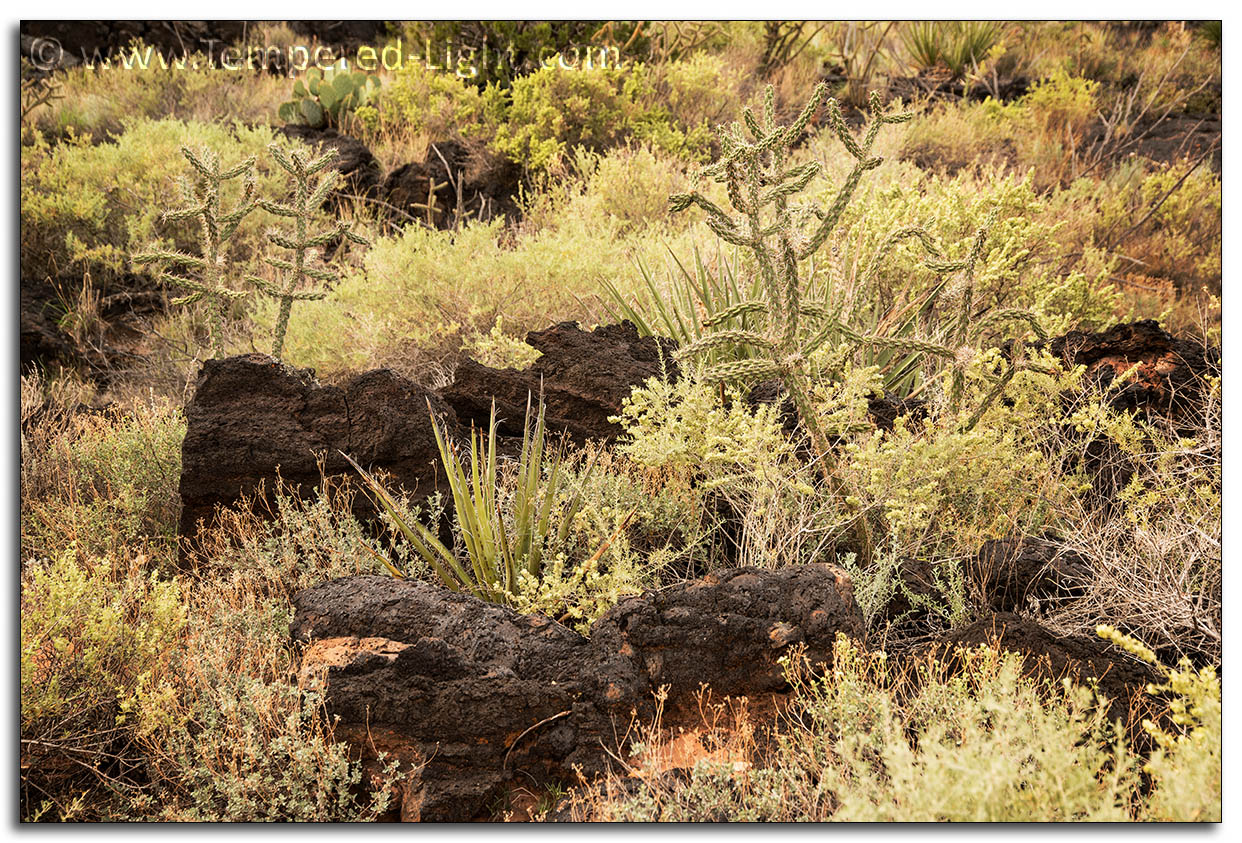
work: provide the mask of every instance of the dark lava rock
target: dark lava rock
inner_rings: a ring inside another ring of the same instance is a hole
[[[354,51],[358,47],[364,45],[382,45],[389,33],[388,22],[376,20],[291,20],[286,23],[293,32],[303,37],[337,48],[339,52]]]
[[[373,576],[338,579],[301,593],[294,598],[296,615],[290,630],[296,639],[313,642],[303,660],[303,674],[326,677],[329,711],[340,718],[335,735],[363,749],[369,762],[381,751],[420,769],[401,791],[401,817],[408,821],[483,819],[516,768],[541,777],[571,775],[571,764],[585,762],[591,769],[600,769],[590,744],[606,735],[600,728],[608,721],[585,699],[585,676],[590,659],[587,639],[541,616],[528,616],[423,582]]]
[[[19,338],[19,359],[21,372],[25,372],[37,364],[46,365],[53,362],[74,363],[81,361],[81,355],[72,339],[59,329],[56,292],[47,282],[22,280],[19,285],[19,315],[20,319]]]
[[[387,205],[441,230],[452,227],[458,216],[458,187],[460,182],[461,219],[489,220],[501,216],[509,220],[517,219],[519,210],[515,199],[521,179],[521,170],[516,164],[468,147],[453,139],[431,144],[423,162],[408,162],[387,175],[379,192]],[[434,182],[434,203],[430,202]]]
[[[1123,373],[1135,369],[1123,384],[1110,388],[1106,399],[1115,410],[1137,412],[1151,419],[1169,421],[1182,436],[1198,436],[1205,422],[1203,375],[1221,375],[1220,350],[1196,341],[1174,338],[1151,319],[1117,326],[1100,333],[1072,332],[1048,341],[1047,348],[1067,365],[1083,365],[1088,379],[1107,388]],[[1117,505],[1117,495],[1130,483],[1136,469],[1133,458],[1105,435],[1085,436],[1067,428],[1066,436],[1082,438],[1081,453],[1082,469],[1089,479],[1096,502],[1108,507]]]
[[[976,556],[965,563],[966,586],[978,605],[1000,612],[1027,608],[1032,604],[1054,603],[1080,597],[1091,575],[1090,562],[1080,554],[1044,537],[1019,536],[986,541]],[[927,613],[919,598],[942,602],[941,588],[937,585],[935,565],[925,559],[903,559],[897,573],[901,586],[882,611],[882,617],[889,621],[909,621],[923,619]]]
[[[51,63],[57,56],[38,48],[39,39],[54,39],[63,52],[59,57],[59,66],[70,67],[88,61],[97,61],[127,49],[133,39],[139,39],[158,50],[168,58],[183,57],[189,52],[199,51],[213,56],[219,62],[222,48],[241,39],[246,29],[247,21],[191,21],[47,20],[39,21],[23,20],[20,29],[23,54],[32,55],[28,50],[34,46],[41,64]]]
[[[466,359],[457,368],[454,382],[440,392],[444,400],[454,409],[461,423],[486,427],[494,399],[501,434],[521,437],[528,397],[536,404],[542,390],[546,408],[546,421],[549,432],[565,431],[577,443],[590,439],[610,441],[623,431],[607,419],[620,413],[622,402],[636,386],[666,370],[673,378],[678,371],[672,353],[676,345],[670,340],[639,336],[636,327],[629,321],[584,332],[576,322],[567,322],[527,335],[525,342],[543,353],[528,370],[494,369]]]
[[[619,699],[645,699],[664,685],[670,689],[666,712],[676,715],[679,706],[691,703],[700,683],[707,683],[717,694],[756,697],[790,690],[778,660],[790,645],[803,644],[811,664],[830,662],[833,644],[838,630],[856,638],[864,633],[864,621],[854,599],[852,582],[842,570],[818,563],[773,570],[734,568],[715,572],[702,579],[623,600],[592,625],[592,646],[606,655],[607,697]]]
[[[324,681],[327,707],[338,720],[335,735],[351,744],[372,771],[381,751],[417,770],[400,793],[401,819],[458,821],[483,818],[516,775],[540,785],[590,778],[610,767],[610,757],[635,717],[648,720],[654,715],[653,691],[668,686],[664,724],[694,723],[694,697],[705,682],[717,696],[775,697],[788,692],[778,660],[793,644],[805,644],[812,663],[829,661],[836,632],[859,635],[863,626],[847,574],[824,564],[780,570],[728,569],[699,581],[625,600],[595,624],[590,640],[544,617],[525,615],[426,583],[373,576],[341,578],[296,594],[291,636],[309,644],[301,664],[304,678]]]
[[[1058,680],[1067,676],[1080,683],[1097,680],[1099,691],[1110,700],[1109,719],[1121,719],[1123,723],[1137,722],[1130,714],[1150,711],[1152,698],[1143,692],[1147,683],[1160,680],[1154,669],[1125,655],[1114,646],[1098,638],[1059,636],[1033,621],[1013,613],[1001,611],[947,635],[934,645],[952,664],[955,660],[950,651],[960,647],[972,648],[984,644],[998,643],[1002,650],[1022,653],[1027,674],[1041,679]]]
[[[135,38],[160,51],[167,59],[182,58],[189,53],[200,52],[217,62],[222,62],[224,48],[242,42],[259,21],[231,20],[201,21],[179,20],[140,21],[104,20],[26,20],[21,22],[20,37],[23,54],[31,57],[30,47],[35,46],[41,63],[50,64],[56,57],[52,52],[37,48],[38,39],[56,39],[63,51],[56,66],[71,67],[87,61],[99,61],[127,49]],[[348,55],[364,44],[379,45],[387,38],[388,28],[384,21],[288,21],[289,28],[303,40],[303,45],[309,47],[316,43],[331,48],[334,56]],[[256,59],[260,49],[265,55],[255,65],[281,74],[291,70],[288,52],[271,45],[256,45]]]
[[[411,162],[398,167],[386,176],[380,191],[384,200],[389,206],[418,221],[428,221],[431,226],[441,229],[448,228],[453,218],[452,210],[456,205],[456,194],[444,173],[442,164],[437,174],[436,162]],[[433,178],[435,183],[434,198],[432,188]]]
[[[1029,602],[1061,601],[1081,596],[1091,577],[1090,561],[1077,552],[1042,537],[1017,537],[986,541],[977,555],[968,565],[967,577],[976,594],[994,611],[1010,611],[1026,608]]]
[[[1119,376],[1137,365],[1137,370],[1119,390],[1114,391],[1110,400],[1113,408],[1165,413],[1193,412],[1196,398],[1201,394],[1202,375],[1220,374],[1220,352],[1201,343],[1174,338],[1152,319],[1118,325],[1099,333],[1070,332],[1047,343],[1048,350],[1069,365],[1084,365],[1089,376],[1102,386],[1108,386]]]
[[[82,278],[65,278],[57,281],[24,279],[19,283],[20,365],[23,373],[36,365],[49,366],[55,364],[76,369],[95,378],[102,383],[107,383],[142,356],[132,349],[148,333],[147,316],[164,311],[166,296],[150,279],[137,276],[127,276],[116,280],[98,294],[96,309],[98,319],[94,333],[80,342],[60,327],[66,300],[73,301],[82,294]]]
[[[901,623],[926,618],[928,611],[919,600],[920,596],[943,603],[936,580],[935,566],[927,559],[901,559],[896,574],[899,579],[898,588],[880,613],[884,620]]]
[[[380,179],[380,166],[370,151],[361,141],[329,128],[314,128],[306,125],[290,124],[278,129],[287,137],[305,142],[320,154],[329,149],[335,149],[338,154],[330,166],[341,174],[337,189],[325,202],[326,206],[338,205],[347,201],[346,195],[373,197],[377,194]]]
[[[181,534],[191,536],[199,519],[208,519],[217,505],[228,505],[263,484],[269,494],[277,474],[294,487],[310,489],[320,481],[319,456],[326,474],[356,474],[338,451],[348,453],[367,469],[383,469],[418,502],[429,496],[444,479],[437,471],[439,455],[430,421],[429,408],[452,426],[454,414],[434,394],[388,370],[376,370],[356,376],[342,387],[319,384],[310,371],[292,368],[260,353],[206,361],[200,373],[195,394],[186,408],[187,430],[182,449],[181,497],[183,505]],[[372,515],[364,495],[355,499],[357,514]]]
[[[926,402],[920,399],[903,398],[888,391],[881,396],[868,397],[868,415],[877,428],[891,431],[898,417],[907,416],[916,419],[925,418],[927,411]],[[780,419],[785,431],[792,432],[798,428],[798,418],[792,399],[787,396],[783,384],[775,379],[756,384],[747,395],[747,403],[752,407],[780,402]]]

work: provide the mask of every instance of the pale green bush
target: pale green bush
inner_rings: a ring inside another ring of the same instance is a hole
[[[442,232],[411,226],[398,235],[375,239],[360,269],[346,275],[312,313],[292,313],[284,356],[293,365],[312,366],[321,371],[372,366],[390,361],[410,347],[433,348],[455,341],[456,332],[489,329],[500,314],[515,332],[544,329],[550,323],[574,318],[588,323],[607,316],[600,300],[601,279],[614,279],[626,290],[640,282],[633,261],[635,254],[652,260],[665,246],[642,231],[616,237],[610,227],[595,225],[592,220],[570,216],[555,228],[511,236],[499,219],[485,224],[469,223],[459,232]],[[256,302],[255,318],[261,327],[275,323],[276,308]],[[690,233],[675,234],[673,242],[688,245]]]
[[[899,673],[882,652],[864,653],[853,643],[839,636],[831,668],[820,678],[810,678],[797,657],[787,665],[796,696],[773,748],[740,763],[699,760],[686,780],[667,778],[637,762],[636,779],[626,786],[610,778],[602,796],[578,797],[576,813],[594,819],[642,821],[1115,821],[1177,818],[1211,820],[1220,817],[1219,684],[1213,671],[1169,673],[1188,732],[1174,739],[1147,764],[1156,781],[1149,796],[1142,793],[1140,771],[1143,762],[1127,745],[1090,689],[1024,677],[1021,656],[984,647],[956,650],[950,663],[927,658]],[[646,751],[659,734],[632,748],[643,758],[660,756]]]
[[[599,154],[580,147],[567,156],[568,173],[558,179],[544,178],[542,189],[525,196],[526,205],[523,226],[525,230],[554,229],[570,221],[592,221],[594,225],[621,237],[638,231],[683,230],[692,219],[667,215],[668,194],[684,189],[690,183],[685,164],[665,156],[647,146],[622,146]]]
[[[175,120],[132,119],[125,123],[125,130],[115,141],[93,145],[85,141],[22,148],[22,199],[21,270],[24,278],[89,273],[101,290],[121,281],[129,269],[129,255],[153,245],[193,253],[200,233],[193,222],[163,224],[158,221],[168,196],[176,195],[175,182],[186,172],[182,146],[209,147],[228,163],[258,156],[257,191],[260,196],[283,196],[283,179],[266,167],[266,148],[272,141],[272,128],[262,125],[187,123]],[[239,226],[230,258],[247,268],[256,270],[265,220],[253,213]]]
[[[90,136],[96,143],[121,134],[127,121],[137,118],[169,118],[210,123],[236,119],[249,124],[265,123],[288,93],[288,81],[279,75],[211,67],[203,53],[190,54],[185,62],[162,60],[159,50],[137,41],[123,50],[128,66],[118,58],[112,67],[89,68],[85,65],[64,69],[56,74],[61,85],[58,98],[32,112],[29,120],[38,131],[53,137]]]
[[[1164,676],[1165,682],[1148,687],[1149,693],[1168,693],[1173,696],[1170,707],[1173,731],[1144,720],[1144,729],[1155,739],[1158,746],[1144,769],[1153,778],[1153,788],[1145,808],[1150,820],[1181,822],[1220,822],[1222,815],[1222,758],[1223,746],[1221,684],[1214,666],[1195,670],[1185,658],[1176,669],[1161,664],[1150,650],[1140,642],[1106,625],[1099,625],[1097,634],[1157,668]]]
[[[979,356],[967,371],[968,399],[960,412],[936,411],[926,420],[916,422],[901,416],[891,431],[877,431],[845,446],[850,458],[847,472],[861,508],[878,516],[882,529],[898,546],[923,554],[972,554],[984,540],[1019,532],[1037,531],[1050,518],[1055,506],[1066,501],[1067,494],[1042,447],[1056,423],[1058,395],[1069,380],[1033,371],[1019,372],[1010,382],[1005,401],[992,403],[972,428],[966,425],[987,386],[973,379],[995,364],[1000,352],[993,350]]]
[[[618,451],[643,466],[687,471],[703,479],[708,489],[742,484],[773,485],[779,482],[787,468],[784,462],[793,449],[780,428],[777,405],[764,405],[752,411],[736,388],[728,390],[725,404],[720,402],[718,389],[690,374],[673,381],[654,377],[634,389],[616,420],[626,428],[627,436]]]
[[[475,136],[483,132],[484,99],[478,87],[467,84],[454,74],[438,70],[428,70],[422,62],[411,62],[397,70],[381,89],[376,107],[378,112],[377,132],[406,131],[425,134],[433,141]]]
[[[115,776],[129,777],[143,759],[134,744],[143,701],[159,695],[174,651],[187,619],[179,584],[162,580],[147,569],[147,558],[140,555],[123,562],[108,556],[82,559],[72,543],[50,560],[30,560],[21,571],[21,749],[22,763],[21,814],[25,819],[39,815],[58,819],[75,813],[74,797],[84,793],[97,795]]]
[[[468,336],[463,343],[462,351],[477,362],[493,368],[504,368],[525,369],[534,363],[541,354],[538,350],[504,331],[503,324],[503,316],[497,315],[495,323],[487,333],[475,333]]]
[[[243,507],[225,513],[217,526],[199,535],[199,574],[185,594],[187,624],[179,648],[168,656],[169,670],[160,689],[143,700],[138,712],[142,748],[151,784],[117,809],[128,818],[174,821],[371,821],[388,808],[387,791],[399,772],[390,766],[378,781],[364,781],[361,767],[335,739],[317,689],[299,684],[297,649],[289,637],[293,593],[338,576],[383,572],[375,557],[382,547],[351,514],[352,492],[346,487],[331,486],[301,501],[285,486],[274,490],[275,518],[269,521]]]
[[[178,486],[181,461],[180,450],[186,423],[180,409],[157,403],[128,412],[113,410],[101,414],[77,413],[62,417],[54,410],[25,435],[21,470],[22,558],[53,557],[72,544],[83,556],[115,554],[131,555],[137,547],[162,558],[175,547],[179,503]]]

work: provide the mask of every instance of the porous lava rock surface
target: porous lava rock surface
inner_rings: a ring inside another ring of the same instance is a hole
[[[193,535],[198,520],[210,518],[215,506],[232,504],[261,485],[269,495],[278,475],[295,489],[308,490],[320,482],[320,458],[326,475],[355,474],[340,452],[347,453],[365,467],[384,470],[418,503],[445,483],[437,468],[439,456],[430,419],[432,411],[451,427],[455,422],[452,411],[435,394],[385,368],[360,374],[342,386],[320,384],[309,370],[291,368],[261,353],[205,361],[192,399],[186,406],[187,431],[182,448],[180,491],[182,501],[181,534]],[[355,498],[356,515],[372,516],[368,501],[361,495]]]
[[[1090,561],[1077,552],[1048,537],[1015,535],[984,542],[977,554],[965,562],[964,571],[967,588],[977,604],[996,612],[1007,612],[1063,602],[1081,597],[1091,577]],[[896,574],[902,584],[885,606],[882,615],[888,622],[916,619],[927,615],[918,597],[943,603],[934,564],[924,559],[902,559]]]
[[[372,770],[381,751],[416,771],[402,786],[399,800],[401,819],[458,821],[484,818],[514,777],[540,784],[589,778],[607,768],[630,724],[653,716],[655,690],[667,687],[664,723],[691,722],[695,696],[705,682],[716,697],[777,698],[789,692],[778,660],[794,644],[803,644],[812,663],[828,661],[836,634],[861,635],[863,624],[847,574],[822,563],[778,570],[726,569],[699,580],[623,600],[594,624],[589,639],[543,616],[529,616],[427,583],[376,576],[342,577],[296,594],[291,636],[307,644],[301,667],[304,681],[322,686],[329,712],[339,717],[335,735],[349,742]]]
[[[986,541],[968,566],[967,577],[975,592],[993,611],[1011,611],[1028,608],[1028,604],[1061,601],[1081,597],[1091,577],[1090,561],[1081,554],[1045,537],[1020,536]]]
[[[542,393],[546,408],[546,422],[549,432],[565,431],[576,443],[591,439],[611,442],[623,429],[608,418],[616,415],[634,387],[664,372],[675,378],[678,370],[671,356],[677,345],[671,340],[639,336],[636,326],[627,321],[586,332],[575,322],[563,322],[545,330],[528,333],[524,341],[542,354],[528,369],[495,369],[466,358],[457,366],[454,382],[440,392],[443,398],[452,407],[463,425],[472,424],[486,428],[494,399],[500,432],[507,436],[521,436],[528,399],[535,404]]]
[[[459,218],[487,221],[502,216],[510,221],[519,218],[520,212],[516,199],[522,177],[520,167],[511,161],[482,153],[456,140],[444,140],[430,144],[423,160],[406,163],[386,175],[380,189],[381,196],[390,208],[440,229],[451,228]],[[432,208],[427,207],[433,192],[435,201]],[[459,187],[461,209],[458,215]]]
[[[1199,342],[1173,337],[1153,320],[1143,320],[1132,323],[1117,325],[1103,332],[1091,333],[1073,331],[1048,341],[1047,349],[1067,364],[1085,366],[1087,377],[1104,386],[1110,386],[1121,374],[1134,369],[1128,380],[1111,394],[1110,401],[1114,408],[1176,414],[1192,409],[1202,389],[1202,375],[1220,374],[1220,351]]]

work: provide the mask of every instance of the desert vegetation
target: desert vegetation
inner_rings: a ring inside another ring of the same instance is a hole
[[[1219,821],[1222,815],[1221,36],[1220,22],[355,22],[238,22],[39,24],[21,29],[20,425],[21,819],[68,820]],[[298,62],[331,45],[334,59],[316,70]]]

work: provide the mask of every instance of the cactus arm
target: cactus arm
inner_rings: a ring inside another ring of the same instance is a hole
[[[752,315],[770,315],[770,309],[767,303],[750,301],[737,304],[725,309],[702,321],[703,327],[715,327],[741,317]]]

